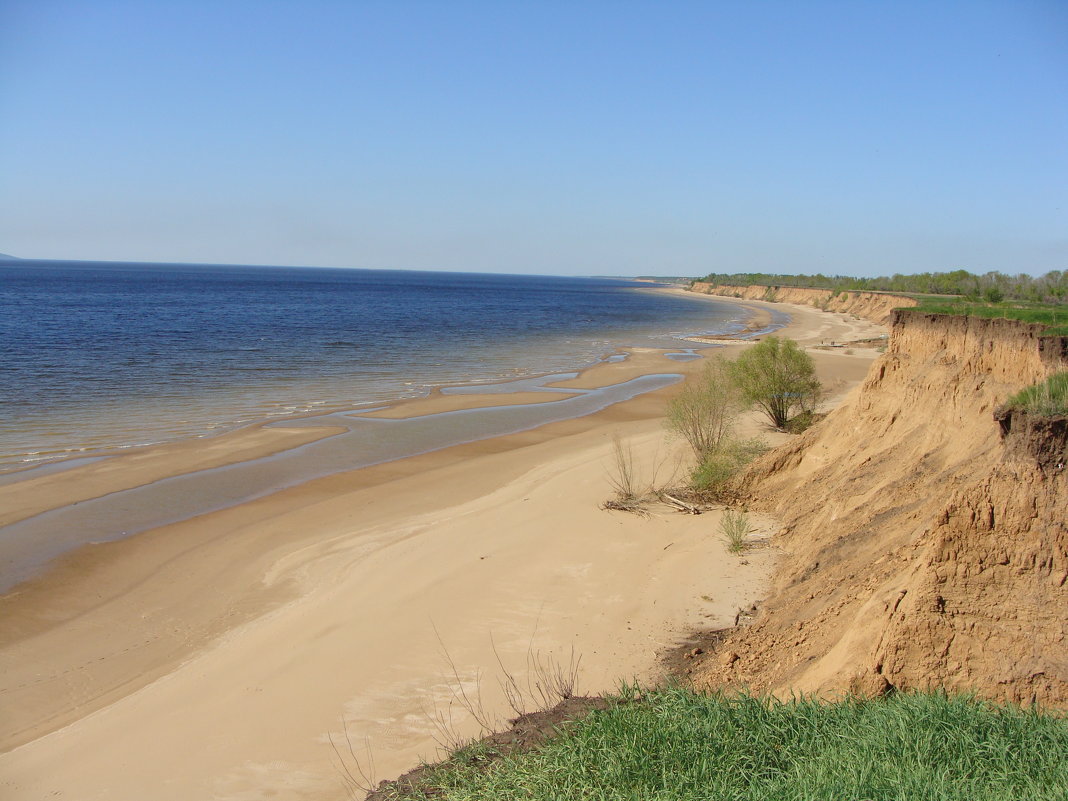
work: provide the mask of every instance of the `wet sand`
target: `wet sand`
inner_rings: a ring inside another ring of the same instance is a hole
[[[477,735],[480,726],[453,696],[459,686],[472,698],[481,688],[487,721],[502,721],[511,714],[498,685],[502,668],[522,676],[530,652],[565,663],[580,655],[579,692],[610,690],[622,679],[653,677],[656,653],[694,626],[725,624],[761,594],[775,557],[770,548],[751,552],[745,566],[716,539],[716,515],[657,514],[647,519],[597,508],[609,496],[612,436],[630,443],[645,475],[670,473],[682,455],[678,443],[667,442],[660,418],[677,385],[651,391],[589,415],[311,480],[114,542],[77,549],[40,577],[0,598],[0,793],[6,798],[165,799],[346,798],[330,737],[350,736],[360,754],[367,738],[381,779],[435,756],[442,727],[457,737]],[[217,438],[145,450],[68,471],[2,487],[26,509],[56,508],[181,474],[260,457],[337,434],[334,430],[269,427]],[[616,384],[642,375],[695,372],[703,361],[672,361],[659,351],[641,350],[557,384],[571,390]],[[524,392],[516,395],[439,393],[398,405],[383,414],[411,418],[503,403],[553,403],[560,395]],[[882,331],[876,326],[808,309],[774,305],[795,317],[787,334],[804,341],[859,339]],[[821,376],[840,393],[861,380],[871,359],[865,354],[815,352]],[[763,425],[753,416],[743,424],[756,433]]]

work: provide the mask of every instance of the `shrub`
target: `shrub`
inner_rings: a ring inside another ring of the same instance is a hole
[[[803,411],[790,419],[784,429],[789,433],[796,434],[801,433],[809,428],[825,416],[811,411]]]
[[[696,466],[691,476],[691,484],[693,489],[701,493],[715,496],[719,494],[726,483],[738,469],[728,454],[722,451],[718,451],[708,454],[704,460]]]
[[[766,413],[773,425],[779,429],[785,429],[791,418],[798,414],[813,410],[822,390],[812,359],[793,340],[771,336],[745,351],[730,366],[730,373],[744,401],[757,406]]]
[[[739,392],[732,381],[729,363],[720,357],[714,357],[705,367],[700,375],[689,382],[669,404],[667,412],[666,425],[671,432],[684,439],[691,447],[698,463],[703,462],[708,455],[717,450],[729,435],[735,419],[742,408]]]
[[[768,449],[766,443],[759,439],[741,440],[725,439],[718,448],[706,454],[704,459],[698,463],[691,476],[691,488],[698,493],[712,499],[722,497],[728,481],[743,467]]]

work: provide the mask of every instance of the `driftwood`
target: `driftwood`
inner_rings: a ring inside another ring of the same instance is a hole
[[[676,496],[663,491],[650,495],[625,499],[618,498],[607,500],[600,505],[600,509],[630,512],[643,516],[649,516],[648,504],[659,501],[684,513],[696,515],[700,514],[708,508],[696,505],[683,500]]]
[[[641,516],[649,516],[649,512],[644,507],[641,501],[635,500],[628,501],[608,500],[601,504],[601,509],[606,510],[613,510],[629,512],[637,514]]]
[[[683,512],[696,515],[701,513],[702,510],[696,506],[685,502],[667,493],[662,493],[660,499]]]

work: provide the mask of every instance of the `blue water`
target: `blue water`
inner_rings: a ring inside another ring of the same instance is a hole
[[[685,334],[730,332],[741,327],[739,310],[730,304],[663,293],[645,284],[615,280],[405,271],[20,261],[0,264],[0,473],[65,457],[216,432],[261,419],[358,408],[427,393],[435,385],[477,383],[581,369],[609,357],[619,346],[642,345],[677,348]]]
[[[460,410],[396,420],[368,418],[357,412],[334,413],[281,422],[286,426],[329,425],[342,433],[272,455],[158,480],[148,484],[64,506],[0,528],[0,594],[32,576],[53,559],[79,546],[121,539],[140,532],[269,495],[277,490],[317,478],[486,438],[522,431],[552,422],[593,413],[615,403],[673,384],[683,377],[677,374],[645,375],[603,388],[565,392],[540,386],[545,381],[567,376],[563,374],[505,383],[512,389],[562,395],[553,402]],[[21,479],[25,472],[0,474],[0,481]]]

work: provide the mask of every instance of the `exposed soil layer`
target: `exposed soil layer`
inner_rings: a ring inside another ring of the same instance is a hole
[[[879,694],[891,689],[960,688],[992,699],[1068,707],[1068,489],[1065,420],[998,412],[1008,396],[1066,366],[1066,339],[1040,336],[1041,327],[1012,321],[940,316],[902,309],[893,314],[889,346],[860,387],[819,425],[755,462],[740,478],[736,488],[741,501],[783,521],[776,543],[787,552],[770,595],[752,625],[732,631],[695,670],[697,686],[746,686],[758,691]]]
[[[690,290],[703,294],[717,295],[741,299],[805,305],[826,311],[848,314],[882,324],[888,323],[895,309],[919,305],[914,298],[882,292],[846,291],[837,292],[827,289],[756,285],[745,286],[717,285],[695,281]]]

